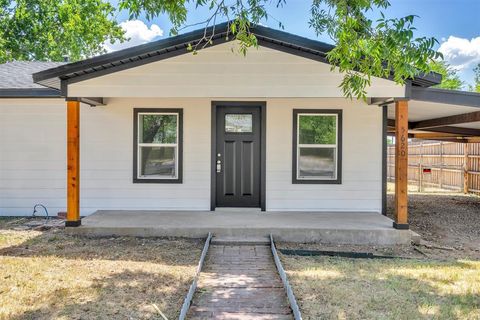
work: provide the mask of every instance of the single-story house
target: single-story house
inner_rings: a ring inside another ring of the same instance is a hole
[[[186,47],[204,37],[204,29],[72,63],[32,62],[10,62],[0,66],[0,216],[29,215],[34,204],[43,203],[53,212],[67,210],[67,226],[81,225],[81,218],[101,209],[120,210],[174,210],[207,211],[222,207],[246,207],[269,211],[347,212],[386,212],[386,136],[395,132],[397,144],[396,175],[396,228],[408,228],[406,176],[407,172],[407,145],[409,137],[424,137],[465,142],[480,135],[479,94],[430,89],[442,80],[438,74],[421,75],[400,86],[390,79],[374,78],[367,89],[367,101],[345,98],[339,85],[344,75],[331,69],[326,57],[331,45],[261,26],[252,28],[260,47],[250,49],[245,57],[235,51],[236,43],[226,36],[226,23],[216,26],[210,43],[193,55]]]

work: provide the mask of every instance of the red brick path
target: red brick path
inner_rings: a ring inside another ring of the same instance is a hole
[[[212,245],[209,250],[208,256],[199,279],[198,285],[187,319],[237,319],[242,320],[253,319],[258,320],[277,319],[281,320],[293,318],[282,283],[278,275],[269,246],[255,245],[234,246]]]

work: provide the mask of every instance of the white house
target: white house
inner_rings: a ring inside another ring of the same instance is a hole
[[[193,55],[186,47],[204,36],[201,30],[68,64],[29,62],[8,63],[0,66],[0,215],[30,215],[34,204],[43,203],[53,212],[68,210],[68,226],[80,225],[80,218],[101,209],[122,210],[181,210],[202,211],[225,207],[253,207],[268,211],[385,212],[386,136],[391,126],[396,127],[399,155],[397,163],[397,228],[407,228],[406,195],[406,142],[409,136],[426,132],[438,134],[434,139],[465,139],[480,135],[480,122],[465,123],[451,116],[475,112],[480,106],[479,95],[427,88],[441,81],[438,74],[418,76],[402,87],[389,79],[374,78],[369,88],[367,101],[345,99],[339,86],[343,75],[332,70],[326,59],[330,45],[260,26],[253,28],[260,47],[250,49],[246,56],[231,51],[235,42],[226,40],[226,24],[216,26],[212,44]],[[432,125],[414,127],[431,118],[438,121]]]

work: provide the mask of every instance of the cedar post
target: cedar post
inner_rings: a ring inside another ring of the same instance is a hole
[[[67,101],[67,214],[66,227],[76,227],[81,225],[80,214],[80,101]]]
[[[395,102],[395,153],[395,211],[393,227],[397,229],[409,229],[408,218],[408,138],[408,100],[400,100]]]

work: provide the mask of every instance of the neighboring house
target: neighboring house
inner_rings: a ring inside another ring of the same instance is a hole
[[[427,88],[441,81],[437,74],[416,77],[403,87],[388,79],[373,78],[367,101],[345,99],[339,86],[343,75],[331,69],[325,55],[333,46],[260,26],[253,28],[260,47],[250,49],[245,57],[233,50],[234,42],[225,40],[226,25],[217,26],[212,44],[194,55],[186,49],[189,44],[203,37],[201,30],[69,64],[16,62],[0,65],[0,215],[29,215],[34,204],[43,203],[53,212],[64,211],[68,205],[70,226],[79,224],[79,214],[88,215],[99,209],[186,210],[213,210],[217,207],[252,207],[270,211],[385,211],[386,136],[395,116],[391,105],[396,103],[398,115],[402,115],[396,132],[404,139],[408,137],[405,125],[408,117],[414,122],[470,112],[480,105],[478,96]],[[435,124],[430,138],[453,139],[480,136],[480,125],[451,126]],[[398,193],[397,209],[403,212],[396,222],[398,227],[406,228],[406,191]],[[399,176],[403,175],[405,156],[399,160]],[[411,131],[411,135],[423,134],[428,126]],[[402,181],[398,188],[405,190]]]

